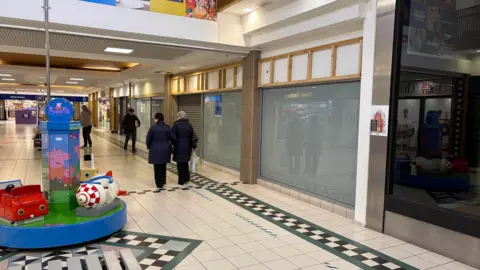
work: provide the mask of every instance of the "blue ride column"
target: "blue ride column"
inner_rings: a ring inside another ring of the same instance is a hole
[[[81,124],[77,121],[71,121],[74,114],[74,110],[73,106],[68,100],[61,98],[57,98],[48,102],[45,111],[48,121],[44,121],[40,122],[40,127],[42,134],[42,152],[43,156],[42,167],[42,189],[49,203],[50,211],[71,211],[77,208],[76,196],[76,192],[80,184],[80,158],[79,139]]]

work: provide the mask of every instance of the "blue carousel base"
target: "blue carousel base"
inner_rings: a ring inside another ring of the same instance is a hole
[[[99,239],[110,235],[122,229],[126,225],[127,218],[126,203],[122,201],[123,205],[122,209],[110,215],[86,222],[73,224],[38,227],[6,226],[0,224],[0,247],[16,249],[40,249],[61,247],[75,245]]]

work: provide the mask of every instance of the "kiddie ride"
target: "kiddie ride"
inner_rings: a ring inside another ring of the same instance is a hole
[[[72,104],[64,99],[53,99],[46,106],[47,121],[39,123],[42,134],[42,185],[30,185],[22,186],[21,181],[0,182],[0,247],[20,249],[31,249],[50,248],[74,245],[102,238],[110,235],[122,229],[126,223],[126,203],[116,197],[124,194],[110,172],[104,175],[95,176],[99,170],[93,169],[82,171],[80,167],[79,133],[80,127],[79,122],[70,121],[74,113]]]

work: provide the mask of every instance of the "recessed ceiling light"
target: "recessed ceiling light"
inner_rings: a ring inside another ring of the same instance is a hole
[[[480,53],[480,50],[477,50],[477,53]]]
[[[243,11],[246,12],[250,12],[254,10],[250,8],[249,8],[244,8]]]
[[[118,53],[125,54],[129,54],[134,51],[132,49],[116,48],[112,47],[108,47],[103,51],[107,52]]]
[[[178,67],[181,69],[185,69],[185,67]]]
[[[0,77],[11,77],[11,75],[9,74],[0,74]]]
[[[15,79],[13,78],[2,78],[3,81],[15,81]]]
[[[67,81],[66,83],[69,84],[78,84],[78,82]]]
[[[70,78],[71,81],[84,81],[84,79],[82,78]]]

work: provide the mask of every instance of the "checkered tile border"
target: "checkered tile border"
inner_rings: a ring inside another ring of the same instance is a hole
[[[363,269],[392,270],[418,270],[413,267],[347,238],[314,224],[300,218],[296,216],[236,190],[224,184],[222,184],[198,174],[192,174],[191,182],[199,187],[208,190],[217,195],[255,214],[320,247],[338,256]],[[100,134],[94,133],[112,142],[121,146],[121,142],[104,134]],[[173,173],[178,174],[176,166],[172,164],[168,164],[167,169]],[[146,154],[140,151],[137,155],[144,158],[147,158]]]
[[[122,248],[127,248],[141,250],[142,254],[137,258],[142,269],[155,270],[171,270],[195,249],[202,242],[198,240],[178,238],[140,233],[132,232],[122,231],[115,234],[106,240],[73,247],[40,252],[30,251],[25,252],[21,251],[0,249],[0,261],[2,261],[10,259],[11,266],[20,266],[22,270],[25,270],[29,264],[42,263],[42,269],[48,270],[48,261],[58,260],[62,261],[63,270],[67,270],[66,263],[67,259],[73,257],[80,257],[82,264],[82,269],[87,269],[84,256],[94,253],[99,255],[102,266],[104,266],[103,254],[101,246],[116,246]]]
[[[166,188],[158,189],[149,189],[132,191],[128,191],[126,195],[144,195],[148,193],[158,193],[164,191],[171,192],[183,190],[192,190],[203,189],[209,186],[202,186],[191,183],[185,186],[181,186],[169,188],[165,189]],[[234,182],[230,183],[222,183],[218,185],[225,186],[233,186],[241,184],[240,182]]]
[[[207,178],[198,174],[192,174],[191,181],[195,184],[206,189],[219,196],[230,201],[243,208],[267,220],[324,249],[358,266],[362,269],[391,270],[414,270],[415,268],[363,245],[296,216],[234,189],[228,186]],[[173,173],[177,173],[176,165],[168,164],[167,169]]]

